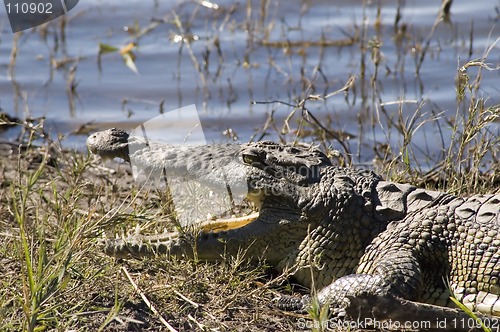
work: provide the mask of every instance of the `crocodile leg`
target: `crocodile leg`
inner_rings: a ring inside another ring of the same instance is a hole
[[[357,297],[363,294],[368,294],[374,296],[390,296],[412,300],[417,299],[422,286],[422,281],[420,268],[416,258],[412,253],[406,250],[395,250],[388,253],[378,261],[374,262],[374,267],[371,273],[364,273],[360,271],[356,274],[347,275],[338,279],[318,292],[317,296],[320,306],[328,305],[335,309],[343,309],[349,306],[349,298]],[[304,310],[310,305],[310,297],[306,295],[300,299],[284,298],[278,301],[278,307],[288,310]]]
[[[388,330],[400,330],[400,327],[409,326],[415,330],[478,331],[482,331],[481,323],[488,327],[500,327],[500,319],[486,314],[479,314],[477,321],[466,312],[456,308],[449,308],[417,302],[423,285],[420,268],[415,255],[409,249],[388,252],[374,264],[373,273],[366,273],[352,274],[338,279],[318,292],[317,297],[320,306],[330,306],[332,317],[337,318],[346,318],[350,321],[361,322],[367,327],[378,328],[376,324],[382,324]],[[306,295],[301,298],[290,297],[286,296],[277,300],[277,306],[282,310],[304,311],[311,307],[311,297]]]
[[[344,307],[349,297],[355,297],[364,294],[380,295],[384,296],[388,295],[411,300],[417,299],[421,288],[422,281],[420,269],[415,257],[410,253],[403,250],[388,253],[381,261],[377,262],[374,273],[359,273],[346,276],[338,279],[331,284],[320,290],[318,294],[318,298],[321,304],[328,304],[338,307]]]

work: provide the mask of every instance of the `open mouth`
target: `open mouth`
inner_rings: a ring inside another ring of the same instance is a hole
[[[241,228],[254,221],[258,218],[262,204],[264,196],[261,192],[249,192],[247,195],[247,199],[252,202],[254,206],[259,211],[251,213],[238,217],[224,217],[218,218],[214,220],[207,220],[199,223],[199,227],[202,232],[218,232]]]
[[[217,218],[202,220],[198,219],[194,224],[196,229],[201,231],[204,233],[208,233],[213,232],[213,233],[229,231],[229,230],[241,228],[255,221],[259,216],[262,205],[264,199],[264,195],[262,191],[255,190],[247,193],[246,198],[246,203],[241,202],[243,205],[236,204],[232,200],[232,207],[241,209],[238,216],[225,212],[216,214]]]

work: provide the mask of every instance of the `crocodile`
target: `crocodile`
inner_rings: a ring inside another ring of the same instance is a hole
[[[229,188],[246,192],[259,209],[257,218],[236,222],[229,219],[224,227],[211,226],[211,221],[204,222],[197,237],[178,233],[147,235],[138,234],[104,241],[104,249],[107,254],[118,257],[139,257],[157,255],[192,257],[208,261],[221,260],[223,256],[244,254],[250,260],[264,260],[278,270],[291,274],[298,283],[317,290],[315,296],[320,305],[327,305],[332,308],[349,308],[356,298],[373,297],[391,298],[439,307],[455,307],[451,294],[473,312],[500,317],[500,193],[460,197],[444,192],[422,189],[411,185],[386,181],[370,170],[333,166],[328,157],[316,147],[297,147],[267,141],[238,144],[222,144],[183,146],[152,142],[140,137],[129,136],[125,131],[114,128],[92,134],[87,140],[88,150],[105,158],[119,157],[144,170],[161,172],[166,175],[192,179],[212,188]],[[301,297],[283,297],[277,306],[288,309],[303,310],[311,305],[311,296],[305,295]]]

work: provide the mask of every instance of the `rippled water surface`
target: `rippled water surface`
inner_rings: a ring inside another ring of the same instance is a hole
[[[214,3],[189,1],[82,1],[66,16],[63,29],[60,18],[41,28],[13,35],[4,11],[0,11],[0,108],[8,113],[22,118],[46,116],[46,130],[67,135],[66,145],[82,149],[85,135],[68,135],[83,124],[92,123],[99,129],[115,126],[130,129],[164,112],[195,104],[201,119],[206,139],[210,141],[227,141],[232,134],[242,141],[264,137],[276,139],[285,119],[295,109],[285,103],[297,105],[306,95],[323,96],[339,89],[352,77],[355,84],[345,93],[340,93],[324,101],[308,100],[305,107],[326,127],[339,135],[359,162],[373,159],[372,142],[388,142],[397,145],[400,139],[398,132],[392,128],[391,122],[397,120],[399,107],[404,121],[415,115],[418,120],[436,117],[440,119],[417,130],[413,139],[417,152],[425,156],[439,154],[451,134],[449,127],[457,112],[456,85],[457,70],[469,60],[482,57],[491,45],[487,61],[493,68],[500,64],[499,44],[494,44],[500,33],[498,22],[500,1],[490,0],[467,1],[454,0],[449,17],[433,28],[440,9],[436,0],[367,2],[357,1],[218,1]],[[490,106],[500,103],[500,72],[483,70],[480,94]],[[122,48],[131,42],[135,43],[137,75],[126,66],[118,53],[103,54],[100,60],[101,72],[98,65],[99,43]],[[300,111],[289,121],[290,127],[284,138],[293,139],[299,131],[307,142],[315,140],[314,134],[301,127]],[[472,67],[467,71],[473,79],[477,74],[477,67]],[[333,148],[341,148],[338,140],[330,139]],[[490,130],[498,135],[499,126],[497,121]],[[252,103],[278,101],[283,103]]]

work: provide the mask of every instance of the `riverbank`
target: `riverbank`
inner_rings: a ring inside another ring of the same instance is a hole
[[[111,161],[104,164],[97,157],[62,149],[59,143],[40,140],[44,129],[36,126],[24,136],[44,143],[30,144],[30,139],[22,144],[11,142],[0,142],[0,173],[2,180],[0,194],[1,272],[4,292],[0,300],[1,331],[34,330],[56,330],[151,331],[166,330],[168,325],[179,331],[207,329],[249,331],[298,330],[297,322],[310,322],[310,316],[278,311],[268,304],[279,294],[305,293],[303,289],[294,288],[286,276],[276,276],[263,264],[253,266],[244,261],[231,258],[216,264],[207,264],[195,261],[161,258],[138,260],[117,260],[103,254],[100,239],[139,229],[144,233],[175,229],[175,215],[168,197],[162,192],[140,188],[134,183],[129,164]],[[427,175],[392,170],[393,178],[415,179],[423,186],[447,186],[450,191],[471,191],[481,185],[479,192],[496,192],[499,187],[499,170],[491,168],[477,173],[476,178],[471,177],[472,172],[455,176],[444,181],[435,181]],[[435,169],[442,170],[447,165],[444,159]],[[487,142],[475,148],[480,152],[487,146]],[[456,185],[461,183],[467,185],[461,188]]]

